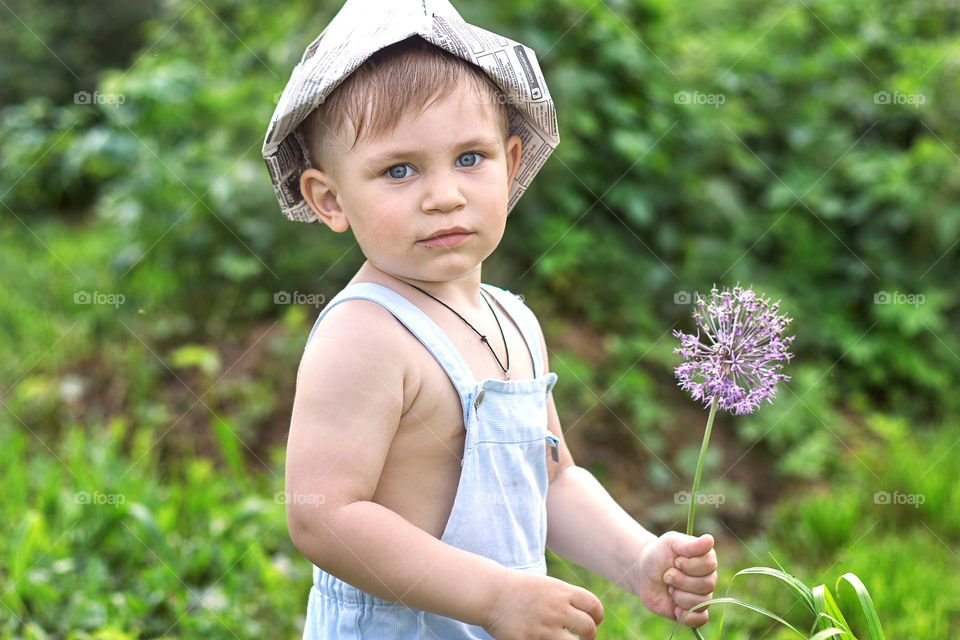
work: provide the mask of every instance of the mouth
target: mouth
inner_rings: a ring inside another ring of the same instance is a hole
[[[449,248],[458,245],[474,233],[458,228],[440,230],[429,237],[417,242],[421,245],[434,248]]]
[[[441,229],[430,236],[421,240],[421,242],[429,241],[446,236],[454,235],[467,234],[472,233],[461,227],[451,227],[453,228]]]

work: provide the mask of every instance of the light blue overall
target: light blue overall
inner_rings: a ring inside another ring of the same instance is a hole
[[[557,378],[555,372],[543,373],[535,316],[516,294],[484,283],[483,290],[499,302],[519,328],[533,362],[534,380],[475,380],[470,368],[447,336],[425,313],[404,297],[381,285],[363,282],[347,286],[325,305],[310,333],[311,338],[324,314],[340,301],[359,298],[374,301],[386,308],[414,334],[439,362],[455,386],[460,397],[466,434],[460,479],[453,507],[440,541],[494,559],[506,567],[545,575],[546,509],[547,475],[545,445],[556,455],[557,440],[547,429],[546,399]],[[328,640],[365,639],[377,640],[408,639],[491,639],[481,627],[376,598],[314,566],[303,638]]]

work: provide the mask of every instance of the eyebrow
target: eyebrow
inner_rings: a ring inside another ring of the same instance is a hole
[[[377,166],[400,159],[415,157],[419,154],[419,150],[392,149],[375,155],[366,159],[365,163],[371,165]],[[493,136],[481,136],[456,143],[452,148],[488,148],[496,146],[502,143],[502,140]]]

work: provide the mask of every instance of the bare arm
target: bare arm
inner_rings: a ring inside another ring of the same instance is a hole
[[[648,531],[622,509],[588,470],[572,465],[557,473],[547,493],[548,535],[547,544],[551,551],[601,576],[627,590],[632,590],[632,571],[643,547],[658,537]]]
[[[548,400],[548,427],[560,440],[560,462],[552,464],[549,488],[547,492],[547,547],[556,554],[592,571],[627,590],[632,590],[632,571],[644,546],[658,537],[645,529],[618,504],[587,469],[576,466],[563,440],[552,393]]]
[[[548,464],[550,484],[547,494],[547,547],[556,554],[605,578],[611,582],[629,590],[628,579],[642,549],[648,542],[657,538],[623,510],[588,470],[576,465],[565,443],[552,394],[547,399],[548,428],[559,440],[559,462],[553,462],[548,456]],[[541,332],[540,340],[545,372],[550,370],[545,342]]]
[[[340,507],[331,515],[316,514],[299,520],[294,542],[302,554],[324,570],[378,598],[461,620],[469,624],[484,625],[495,602],[507,570],[495,561],[457,548],[440,541],[387,508],[370,501],[357,501]]]
[[[384,356],[397,353],[397,331],[406,331],[381,307],[369,301],[349,301],[331,309],[324,318],[324,331],[316,333],[305,351],[299,373],[286,459],[287,520],[291,537],[298,550],[316,566],[378,598],[484,626],[507,576],[507,570],[494,560],[447,545],[385,507],[371,501],[390,446],[406,404],[404,358]]]

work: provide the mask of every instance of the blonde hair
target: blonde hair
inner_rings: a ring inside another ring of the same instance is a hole
[[[307,144],[313,166],[321,169],[331,160],[326,151],[334,137],[349,143],[349,127],[353,129],[352,149],[364,134],[375,139],[393,130],[401,116],[411,111],[421,113],[435,100],[463,83],[475,90],[479,101],[493,106],[505,140],[509,134],[509,107],[507,98],[481,68],[438,47],[416,35],[378,50],[348,76],[305,120],[301,130]]]

